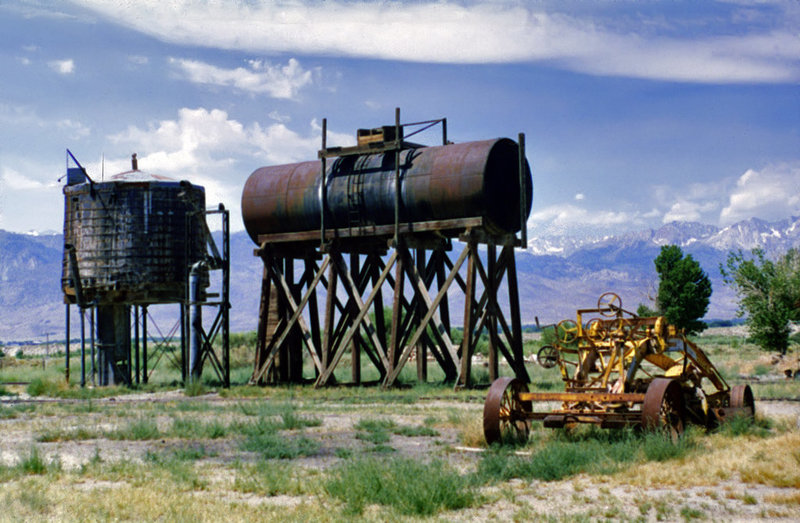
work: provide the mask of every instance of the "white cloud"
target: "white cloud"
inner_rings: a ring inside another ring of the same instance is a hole
[[[177,119],[157,122],[144,129],[134,126],[109,138],[119,150],[126,151],[117,159],[106,160],[105,173],[123,172],[130,169],[129,153],[138,153],[139,168],[146,172],[165,175],[178,179],[185,179],[205,187],[207,203],[212,204],[221,202],[231,209],[236,229],[241,191],[247,177],[255,169],[263,165],[278,164],[314,160],[321,143],[320,136],[321,127],[313,120],[303,134],[289,128],[283,123],[274,123],[265,127],[257,123],[244,124],[230,117],[226,112],[218,109],[179,109]],[[328,138],[331,145],[350,145],[355,141],[354,137],[329,131]],[[89,172],[99,172],[99,165],[91,165]]]
[[[81,122],[69,119],[51,120],[41,117],[31,108],[24,106],[16,106],[0,104],[0,123],[11,126],[30,127],[43,130],[49,130],[56,129],[64,133],[64,137],[74,141],[91,135],[91,129]]]
[[[271,119],[281,123],[286,123],[291,120],[291,116],[286,114],[281,113],[275,110],[269,113],[268,115]]]
[[[569,15],[514,0],[469,0],[397,2],[354,2],[346,0],[319,2],[286,1],[257,3],[202,2],[198,1],[168,2],[153,0],[120,3],[101,0],[80,0],[81,4],[108,18],[168,42],[261,52],[344,56],[441,63],[482,63],[543,61],[582,73],[693,82],[721,83],[734,82],[795,82],[800,80],[800,42],[796,31],[797,15],[784,3],[765,7],[760,25],[747,26],[734,12],[723,11],[719,14],[726,22],[705,31],[693,31],[690,14],[664,25],[664,13],[620,19],[612,7],[606,14],[602,5]],[[246,78],[251,71],[244,69],[236,75]]]
[[[779,219],[792,215],[800,215],[800,163],[770,165],[758,171],[750,169],[742,175],[729,195],[727,204],[722,210],[720,216],[720,223],[724,225],[730,224],[740,220],[756,217],[768,220]]]
[[[172,58],[168,60],[185,75],[188,80],[196,83],[225,86],[231,86],[244,91],[261,94],[266,94],[274,98],[293,99],[301,88],[311,83],[312,79],[312,71],[304,70],[296,59],[291,58],[285,66],[275,65],[265,61],[257,60],[251,60],[247,62],[248,68],[240,67],[233,69],[220,68],[200,61]]]
[[[70,59],[63,60],[56,60],[48,62],[50,68],[60,74],[64,75],[68,75],[74,73],[75,69],[75,65],[74,60]]]
[[[132,55],[128,57],[128,60],[131,64],[139,66],[147,65],[149,63],[149,59],[147,56],[139,55]]]
[[[585,195],[582,193],[576,193],[574,197],[575,200],[577,201],[581,201],[585,199]]]
[[[600,226],[620,225],[628,223],[640,222],[638,214],[624,211],[592,210],[570,204],[549,206],[532,212],[528,220],[530,225],[551,224],[559,226],[582,225],[590,224]]]
[[[23,175],[11,168],[4,167],[0,176],[3,184],[7,189],[17,191],[25,191],[41,189],[47,185],[32,178]]]
[[[719,208],[717,201],[695,201],[684,199],[680,199],[673,204],[663,217],[662,222],[667,223],[674,221],[683,221],[704,222],[708,213]]]

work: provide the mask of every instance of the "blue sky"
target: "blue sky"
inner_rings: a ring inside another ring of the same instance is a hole
[[[703,2],[675,1],[524,2],[515,0],[383,1],[115,1],[85,0],[57,3],[0,0],[0,229],[19,231],[61,230],[64,198],[57,180],[64,172],[66,147],[99,179],[103,157],[106,176],[129,169],[131,152],[138,153],[140,169],[205,185],[209,204],[221,202],[233,210],[233,229],[241,229],[239,202],[245,178],[259,166],[314,159],[320,144],[320,120],[328,118],[329,144],[353,144],[355,129],[393,123],[395,106],[400,106],[404,122],[447,117],[450,140],[463,141],[526,133],[535,186],[534,207],[529,224],[532,234],[606,232],[653,227],[676,219],[723,226],[752,216],[772,220],[800,214],[800,3],[788,0]],[[434,134],[420,141],[437,142]]]

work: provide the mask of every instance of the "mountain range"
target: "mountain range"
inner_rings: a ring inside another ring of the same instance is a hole
[[[549,237],[531,238],[527,249],[516,252],[523,322],[530,324],[537,320],[545,324],[573,316],[577,308],[594,307],[600,294],[612,290],[621,296],[625,308],[635,310],[639,303],[651,304],[658,283],[653,261],[663,245],[675,244],[694,257],[710,277],[714,291],[706,318],[733,319],[737,308],[736,296],[722,281],[719,268],[731,250],[761,248],[770,256],[776,256],[793,247],[800,247],[800,218],[793,217],[770,223],[754,218],[722,228],[693,222],[672,222],[658,228],[602,238]],[[64,339],[64,308],[60,285],[63,239],[60,234],[20,234],[0,230],[0,341],[42,340],[49,335],[51,339]],[[231,235],[231,328],[234,333],[256,328],[262,266],[253,253],[254,245],[245,232],[238,232]],[[154,317],[168,328],[178,316],[176,305],[151,306]],[[77,323],[73,321],[72,337],[76,336]]]

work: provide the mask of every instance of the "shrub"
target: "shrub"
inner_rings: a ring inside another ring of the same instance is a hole
[[[195,397],[203,395],[206,392],[205,387],[200,379],[194,379],[187,382],[184,387],[184,395],[188,397]]]
[[[57,396],[61,388],[60,383],[52,379],[48,379],[41,377],[35,377],[30,383],[27,388],[28,394],[32,396],[47,396],[52,397]]]

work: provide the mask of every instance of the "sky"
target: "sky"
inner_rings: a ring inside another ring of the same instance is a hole
[[[412,0],[408,1],[292,0],[288,1],[96,0],[64,1],[0,0],[0,229],[21,232],[61,231],[63,224],[63,177],[68,148],[96,180],[130,169],[130,155],[137,152],[140,170],[204,185],[209,206],[221,202],[232,211],[232,230],[241,230],[241,189],[250,173],[261,166],[313,160],[321,144],[321,119],[327,118],[328,145],[353,145],[356,129],[394,124],[394,108],[400,106],[403,123],[447,117],[449,139],[458,142],[526,134],[527,156],[534,172],[534,203],[528,224],[531,235],[604,233],[653,228],[677,219],[722,226],[753,217],[774,221],[800,214],[800,3],[793,0],[631,1]],[[417,138],[434,145],[442,136],[434,130]]]

